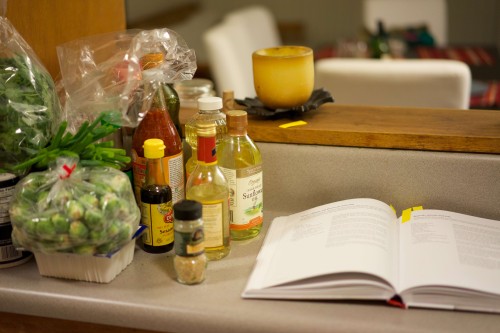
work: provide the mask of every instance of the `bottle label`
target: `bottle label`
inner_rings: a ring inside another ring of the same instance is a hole
[[[174,231],[172,202],[167,202],[169,203],[155,204],[142,203],[141,216],[141,222],[147,227],[142,236],[143,243],[150,246],[164,246],[170,244],[174,241]]]
[[[220,168],[228,181],[230,192],[230,228],[233,230],[246,230],[261,224],[263,221],[263,182],[262,165],[260,164],[255,166],[239,169]]]
[[[191,232],[184,232],[174,231],[174,237],[175,241],[174,243],[175,253],[180,256],[197,256],[203,253],[205,249],[203,228],[199,227]]]
[[[216,152],[216,136],[210,137],[206,137],[198,136],[197,146],[197,160],[203,162],[208,163],[212,163],[217,161]]]
[[[0,173],[0,225],[5,224],[10,224],[9,210],[9,206],[12,199],[14,195],[16,185],[19,179],[14,174],[6,173]]]
[[[223,202],[221,199],[220,201],[202,202],[202,213],[204,225],[205,247],[210,248],[223,246]]]
[[[172,191],[172,201],[175,203],[183,199],[185,195],[184,176],[183,154],[182,151],[175,155],[164,157],[162,158],[163,168],[165,174],[165,178]],[[140,191],[142,186],[144,185],[146,168],[146,158],[138,156],[136,152],[132,149],[133,181],[134,179],[134,192],[136,197],[136,201],[140,204]]]

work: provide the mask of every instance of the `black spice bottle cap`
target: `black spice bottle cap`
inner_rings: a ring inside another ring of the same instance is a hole
[[[173,205],[174,213],[174,218],[180,220],[194,220],[202,218],[202,205],[200,202],[192,200],[183,200]]]

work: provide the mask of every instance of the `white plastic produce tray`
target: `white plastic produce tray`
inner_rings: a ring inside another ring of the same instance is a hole
[[[34,254],[40,275],[50,277],[54,277],[102,283],[109,283],[133,261],[135,245],[135,240],[132,240],[121,249],[110,257],[100,257],[94,256],[62,253],[48,254],[36,252]]]

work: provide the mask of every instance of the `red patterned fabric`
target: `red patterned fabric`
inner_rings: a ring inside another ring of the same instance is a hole
[[[473,66],[491,66],[495,64],[495,58],[489,51],[482,47],[448,47],[444,48],[424,47],[417,47],[416,51],[418,58],[429,59],[452,59],[461,61]]]
[[[500,81],[489,81],[487,90],[482,94],[476,95],[472,95],[470,99],[470,108],[474,109],[475,108],[487,108],[496,109],[500,108]]]

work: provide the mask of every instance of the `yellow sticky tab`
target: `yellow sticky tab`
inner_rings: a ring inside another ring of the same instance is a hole
[[[410,208],[407,209],[402,212],[402,223],[404,223],[410,220],[411,218],[411,213],[412,209]]]
[[[391,210],[392,209],[394,213],[397,213],[396,210],[392,205],[391,203],[390,205]]]
[[[304,121],[294,121],[296,122],[292,122],[280,125],[279,127],[282,128],[287,128],[291,127],[298,126],[306,125],[308,123]]]
[[[413,211],[422,210],[423,210],[423,206],[416,206],[412,208]]]

